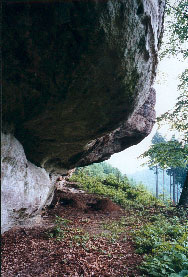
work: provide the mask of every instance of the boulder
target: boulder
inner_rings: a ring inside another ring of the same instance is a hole
[[[158,50],[161,42],[163,25],[164,0],[111,0],[101,1],[97,0],[89,1],[74,0],[66,1],[52,1],[8,0],[2,5],[3,25],[2,29],[3,47],[2,53],[3,57],[3,132],[6,137],[5,141],[10,145],[10,141],[14,141],[12,151],[19,152],[19,157],[16,161],[17,170],[15,175],[15,163],[10,162],[12,158],[7,153],[2,161],[6,177],[3,182],[6,199],[15,204],[14,193],[10,193],[10,187],[22,186],[18,203],[23,199],[25,177],[29,188],[34,191],[33,181],[39,174],[39,179],[36,183],[36,192],[41,185],[42,195],[48,197],[50,180],[48,175],[55,176],[65,173],[76,166],[82,166],[108,159],[111,155],[139,142],[150,133],[155,119],[155,92],[152,86],[156,71]],[[24,202],[14,209],[16,210],[26,207],[26,214],[28,207]],[[38,210],[45,202],[43,197],[37,204]],[[36,203],[33,197],[33,208]],[[27,177],[32,172],[32,178]],[[44,186],[42,179],[46,182]]]

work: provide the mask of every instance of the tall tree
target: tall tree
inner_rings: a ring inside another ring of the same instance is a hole
[[[154,170],[154,172],[156,175],[156,198],[160,197],[159,196],[159,180],[158,182],[159,178],[159,165],[157,164],[153,167],[154,166],[150,166],[148,167],[152,170]],[[154,145],[156,144],[165,142],[165,138],[157,131],[153,137],[152,140],[152,144]]]
[[[186,177],[186,178],[182,191],[179,202],[179,205],[188,206],[188,173]]]
[[[148,151],[146,151],[140,156],[143,158],[147,157],[148,158],[148,162],[146,163],[150,166],[148,167],[157,166],[163,169],[182,168],[186,168],[188,165],[188,144],[183,144],[183,143],[176,140],[170,140],[172,141],[163,142],[151,145]],[[175,198],[175,171],[173,171],[173,202],[175,203],[176,199]],[[185,189],[183,187],[182,193],[184,193]],[[183,199],[187,199],[185,196]]]
[[[188,37],[188,4],[187,0],[166,0],[165,30],[167,38],[162,45],[161,59],[165,56],[176,56],[181,57],[185,62],[188,57],[188,49],[187,45]],[[177,100],[177,102],[173,110],[167,112],[158,118],[158,122],[164,121],[170,123],[171,128],[178,130],[182,136],[182,144],[186,145],[188,141],[188,69],[186,69],[180,77],[180,83],[179,87],[180,94]],[[179,204],[184,205],[188,205],[188,170],[187,172],[187,176],[185,181],[180,199]],[[188,148],[185,146],[185,150]]]

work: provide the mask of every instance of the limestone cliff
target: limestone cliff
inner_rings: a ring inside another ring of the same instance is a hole
[[[61,174],[69,169],[108,159],[111,155],[139,142],[150,133],[155,117],[154,107],[155,101],[155,93],[152,86],[156,71],[158,49],[161,41],[164,6],[164,0],[139,0],[75,1],[16,1],[8,0],[3,6],[3,118],[3,132],[13,141],[13,134],[16,139],[15,145],[23,146],[23,158],[28,160],[31,167],[35,167],[34,179],[38,174],[43,174],[48,179],[44,169],[49,173]],[[12,164],[8,162],[8,167],[4,167],[6,179],[4,179],[5,192],[12,182],[13,175]],[[16,160],[18,172],[22,163],[22,158]],[[19,186],[19,174],[14,180],[14,186]],[[26,208],[25,213],[32,213],[25,204],[21,207]],[[8,161],[9,154],[5,154],[3,164]],[[48,198],[49,191],[47,187],[44,195]],[[32,182],[30,178],[27,186],[32,188]],[[37,207],[43,205],[45,201],[41,201]],[[23,172],[22,178],[28,174]],[[25,185],[22,181],[22,190]],[[12,205],[9,211],[14,209]]]

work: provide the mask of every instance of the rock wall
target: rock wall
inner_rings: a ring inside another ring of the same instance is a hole
[[[2,134],[2,153],[1,157],[2,161],[1,165],[2,167],[1,199],[1,222],[2,232],[3,232],[9,229],[13,226],[23,224],[32,224],[35,219],[35,215],[41,210],[44,205],[50,204],[53,191],[53,187],[50,180],[49,175],[45,170],[34,165],[27,160],[22,145],[10,134]]]
[[[2,203],[5,211],[11,211],[9,215],[4,211],[4,218],[11,218],[13,205],[15,212],[26,207],[25,214],[33,214],[35,209],[40,210],[48,197],[51,189],[48,175],[51,174],[54,180],[58,174],[65,174],[67,170],[78,166],[82,166],[107,159],[113,154],[139,142],[150,133],[155,119],[155,92],[152,87],[156,72],[158,49],[161,43],[164,7],[164,0],[132,0],[80,1],[76,0],[64,1],[40,1],[8,0],[2,5],[3,25],[2,31],[3,45],[3,132],[7,134],[2,152],[7,153],[11,142],[11,156],[4,154],[3,163],[3,190]],[[19,160],[16,153],[21,153]]]

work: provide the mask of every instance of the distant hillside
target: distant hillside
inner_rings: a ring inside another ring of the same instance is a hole
[[[153,170],[145,169],[136,172],[132,174],[127,174],[127,176],[129,179],[133,179],[136,183],[141,183],[150,191],[155,194],[156,179],[156,175]],[[164,190],[166,195],[169,195],[170,193],[169,182],[170,184],[170,177],[165,173],[165,183]],[[162,171],[160,171],[159,176],[159,193],[162,194],[163,192],[163,176]]]

